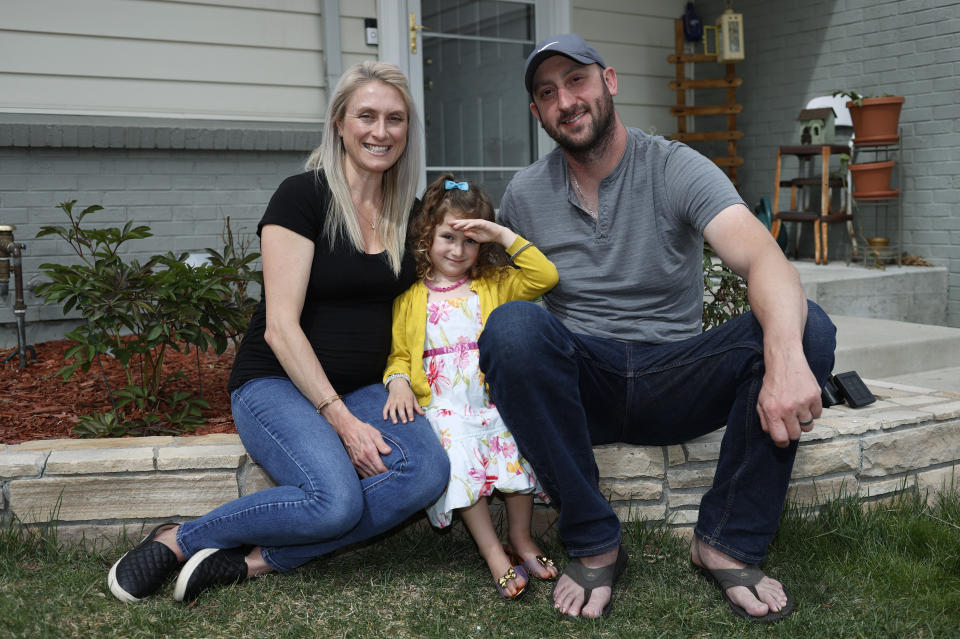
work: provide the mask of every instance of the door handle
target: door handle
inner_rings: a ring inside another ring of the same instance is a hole
[[[410,54],[417,54],[417,30],[430,30],[430,28],[420,25],[416,23],[415,13],[411,12],[409,15]]]

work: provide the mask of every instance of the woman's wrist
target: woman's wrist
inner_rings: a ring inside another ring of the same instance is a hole
[[[331,403],[321,409],[320,414],[335,430],[339,434],[343,426],[348,423],[353,415],[346,406],[341,398]]]
[[[334,393],[320,400],[316,405],[316,413],[322,415],[322,412],[325,407],[334,403],[342,399],[342,395]]]

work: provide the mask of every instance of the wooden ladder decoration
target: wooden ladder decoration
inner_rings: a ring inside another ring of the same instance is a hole
[[[692,54],[684,53],[684,41],[682,21],[678,18],[675,22],[675,54],[668,56],[668,62],[676,64],[676,80],[669,82],[669,87],[677,92],[676,106],[670,108],[670,114],[677,117],[677,132],[671,138],[685,143],[700,142],[727,141],[727,155],[709,158],[718,166],[725,169],[734,186],[738,186],[737,169],[745,160],[737,155],[737,141],[743,138],[743,132],[737,129],[736,117],[742,111],[744,106],[736,103],[736,87],[742,86],[742,78],[735,77],[735,63],[726,63],[724,78],[688,79],[685,73],[685,63],[710,62],[716,63],[717,56],[713,54],[697,53]],[[719,105],[689,106],[686,103],[686,92],[690,89],[726,89],[726,103]],[[722,131],[704,131],[688,132],[687,118],[698,115],[707,116],[727,115],[727,129]]]

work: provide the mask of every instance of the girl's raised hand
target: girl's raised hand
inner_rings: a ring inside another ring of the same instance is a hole
[[[457,231],[463,232],[465,236],[479,243],[494,242],[500,243],[506,248],[510,246],[516,238],[516,233],[505,227],[490,221],[476,218],[470,219],[457,219],[450,222],[450,227]]]

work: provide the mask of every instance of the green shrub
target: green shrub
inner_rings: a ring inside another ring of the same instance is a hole
[[[120,259],[120,248],[130,241],[152,237],[149,227],[128,222],[121,228],[92,228],[85,224],[87,217],[103,209],[95,204],[74,215],[75,200],[58,205],[69,218],[69,226],[44,226],[36,237],[58,236],[67,242],[81,261],[70,265],[47,263],[40,268],[50,279],[36,288],[46,303],[60,303],[65,314],[77,308],[85,322],[66,336],[77,343],[64,354],[71,362],[59,372],[67,380],[78,368],[85,371],[104,354],[115,358],[125,371],[126,385],[114,393],[107,385],[113,410],[103,414],[82,416],[75,431],[82,436],[111,436],[183,432],[204,423],[201,412],[208,405],[201,397],[183,393],[163,394],[165,384],[184,375],[183,370],[164,377],[162,368],[167,348],[185,352],[192,346],[202,352],[212,347],[218,354],[225,352],[230,340],[242,332],[249,318],[247,303],[238,303],[237,290],[245,291],[246,283],[256,278],[248,266],[258,255],[241,255],[225,247],[223,255],[207,249],[214,257],[209,264],[197,267],[184,263],[187,253],[155,255],[144,262]]]
[[[704,299],[703,303],[702,326],[704,331],[719,325],[730,319],[750,310],[747,294],[747,288],[744,280],[721,263],[712,248],[705,244],[703,255]]]

